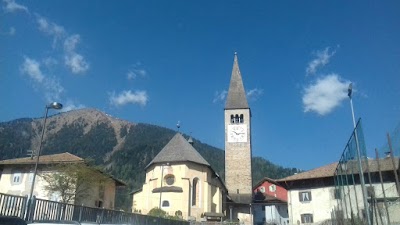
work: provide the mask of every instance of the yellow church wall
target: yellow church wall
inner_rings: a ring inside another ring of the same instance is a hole
[[[141,191],[133,194],[133,202],[132,211],[146,214],[153,208],[160,207],[160,198],[161,198],[161,203],[164,201],[169,201],[169,207],[161,207],[165,211],[170,215],[174,215],[178,210],[182,212],[182,217],[185,219],[195,219],[199,222],[202,218],[201,217],[204,212],[222,212],[222,195],[220,190],[221,184],[218,184],[218,179],[213,178],[213,173],[210,168],[204,165],[188,162],[166,165],[153,165],[146,169],[146,179]],[[153,189],[161,187],[160,179],[164,176],[162,187],[176,187],[181,188],[182,192],[159,192],[153,193]],[[196,177],[198,179],[196,197],[196,203],[193,202],[193,182]],[[165,176],[173,175],[176,179],[172,185],[168,185],[165,181]]]

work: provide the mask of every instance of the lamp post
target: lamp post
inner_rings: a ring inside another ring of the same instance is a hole
[[[167,164],[162,164],[161,167],[161,172],[160,187],[160,194],[159,205],[159,209],[161,209],[162,203],[162,193],[163,181],[164,173],[163,175],[164,170],[164,166],[169,166],[169,163],[165,163]]]
[[[29,198],[32,199],[35,181],[35,177],[36,178],[39,161],[40,156],[42,148],[43,139],[45,131],[48,112],[49,109],[58,109],[56,110],[62,109],[63,105],[62,104],[57,102],[53,102],[45,106],[45,113],[42,130],[39,146],[39,148],[36,154],[36,159],[34,171],[31,185]]]
[[[361,187],[363,198],[364,203],[364,207],[366,214],[368,225],[371,225],[370,214],[368,206],[367,195],[367,194],[362,166],[361,158],[361,154],[360,150],[358,137],[356,128],[356,124],[355,120],[354,111],[352,100],[352,83],[350,83],[348,89],[348,96],[350,100],[350,104],[351,108],[353,123],[355,140],[356,140],[357,155],[358,161],[359,172]]]

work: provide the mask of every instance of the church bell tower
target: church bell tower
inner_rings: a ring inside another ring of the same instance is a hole
[[[231,211],[230,214],[234,214],[233,218],[238,217],[241,221],[246,220],[250,220],[252,195],[252,165],[251,160],[252,156],[251,143],[251,113],[248,104],[242,78],[239,67],[237,53],[235,53],[229,89],[224,111],[225,127],[225,182],[230,196],[233,202],[228,205]]]

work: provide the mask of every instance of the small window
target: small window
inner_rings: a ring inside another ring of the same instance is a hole
[[[275,192],[276,190],[276,186],[277,185],[273,184],[269,186],[269,191],[271,192]]]
[[[306,223],[313,223],[313,214],[301,214],[301,221],[303,224]]]
[[[234,116],[232,114],[230,117],[232,125],[235,121],[234,120]]]
[[[168,176],[164,176],[166,177],[164,178],[167,185],[173,185],[175,181],[175,179],[174,175],[166,175]]]
[[[13,173],[12,180],[12,184],[20,184],[22,181],[22,174],[19,172],[15,173]]]
[[[243,114],[241,114],[239,120],[240,123],[244,123],[244,119]]]
[[[311,191],[306,191],[304,192],[299,192],[299,201],[302,202],[310,202],[312,200]]]
[[[235,123],[239,123],[239,115],[237,113],[235,116]]]
[[[162,202],[162,207],[169,207],[170,206],[169,201],[165,200]]]

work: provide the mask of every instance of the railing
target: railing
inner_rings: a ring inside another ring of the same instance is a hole
[[[13,216],[23,218],[24,216],[25,211],[26,207],[27,197],[17,196],[5,194],[0,194],[0,215],[7,216]]]
[[[94,223],[101,224],[121,224],[144,225],[189,225],[189,221],[167,219],[145,215],[101,208],[96,208],[63,203],[40,199],[33,198],[31,203],[29,203],[28,198],[24,197],[5,194],[0,193],[0,216],[13,216],[25,219],[27,221],[50,220],[63,220]]]

